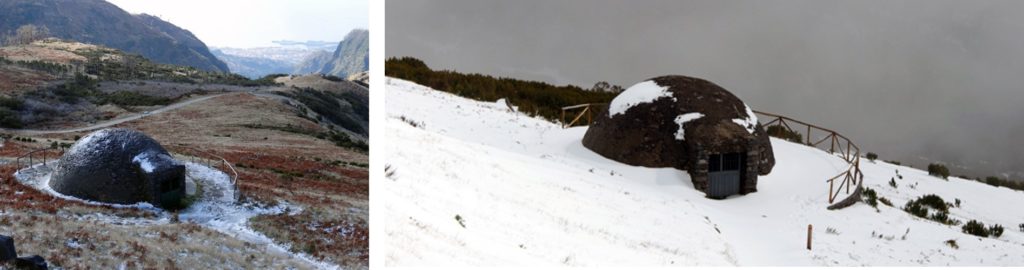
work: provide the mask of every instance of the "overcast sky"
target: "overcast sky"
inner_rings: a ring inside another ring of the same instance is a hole
[[[339,42],[351,30],[356,28],[367,29],[369,22],[368,0],[173,0],[107,0],[132,14],[143,13],[154,15],[190,31],[209,46],[222,47],[249,47],[272,46],[274,40],[294,40],[298,41],[317,40]]]
[[[624,86],[667,73],[706,78],[737,94],[755,109],[779,113],[831,127],[850,136],[866,150],[879,153],[883,159],[898,159],[908,162],[922,157],[983,166],[1024,170],[1024,34],[1024,1],[892,0],[854,0],[695,1],[531,0],[515,1],[439,0],[407,0],[386,2],[386,55],[391,56],[415,56],[433,67],[590,87],[599,80]]]

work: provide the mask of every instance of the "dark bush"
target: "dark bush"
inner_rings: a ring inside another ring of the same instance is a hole
[[[927,218],[928,216],[928,209],[919,204],[915,203],[913,201],[909,202],[905,205],[904,209],[903,210],[915,216],[917,216],[923,218]]]
[[[981,237],[987,237],[990,233],[989,229],[982,223],[976,220],[972,220],[963,225],[962,230],[965,233]]]
[[[862,192],[862,200],[866,203],[873,207],[877,208],[877,203],[878,205],[877,198],[877,194],[874,190],[869,188],[865,188]]]
[[[943,212],[936,212],[931,215],[929,219],[941,223],[946,224],[950,223],[950,220],[948,214]]]
[[[1004,231],[1004,229],[1001,225],[997,224],[992,226],[991,226],[989,230],[991,235],[998,238],[999,236],[1000,238]]]
[[[876,160],[878,157],[877,153],[869,152],[866,154],[866,158],[872,161]]]
[[[891,187],[896,188],[898,187],[895,181],[895,178],[891,178],[891,179],[889,183],[889,184]]]
[[[3,96],[0,96],[0,107],[4,107],[13,110],[20,110],[24,107],[24,103],[22,99]]]
[[[949,205],[939,196],[933,194],[929,194],[907,202],[903,209],[905,211],[913,215],[923,218],[927,218],[946,224],[954,224],[960,222],[948,218],[948,211]],[[936,213],[929,216],[929,212],[928,208],[934,209]]]
[[[928,171],[929,175],[940,177],[944,179],[948,179],[950,173],[947,167],[941,164],[935,163],[933,163],[928,165]]]
[[[886,160],[885,162],[896,165],[901,165],[901,162],[893,160]]]
[[[19,128],[23,127],[20,117],[18,113],[6,107],[0,107],[0,127],[7,128]]]
[[[995,176],[990,176],[982,180],[978,179],[978,181],[997,187],[1004,187],[1016,190],[1024,191],[1024,182],[1017,181],[1013,181]]]
[[[322,75],[323,78],[330,81],[338,82],[345,81],[345,79],[332,75]]]
[[[893,206],[892,202],[887,199],[888,198],[883,197],[879,197],[878,200],[880,202],[885,205],[892,207]]]
[[[799,143],[803,143],[803,137],[799,132],[793,131],[786,127],[781,125],[774,125],[767,127],[766,131],[769,136],[780,138],[792,142]]]
[[[321,91],[309,88],[296,88],[297,91],[289,95],[302,103],[325,119],[346,129],[355,133],[362,134],[367,134],[368,131],[363,127],[363,123],[368,123],[369,119],[368,100],[364,97],[351,92],[340,93]],[[347,104],[350,106],[343,106],[342,101]]]
[[[173,100],[168,98],[144,95],[137,92],[123,91],[102,95],[100,95],[100,104],[107,103],[115,104],[125,106],[144,106],[167,105],[173,102]]]
[[[918,198],[916,201],[921,204],[943,212],[948,212],[948,206],[944,200],[940,197],[936,195],[932,194],[928,194]]]

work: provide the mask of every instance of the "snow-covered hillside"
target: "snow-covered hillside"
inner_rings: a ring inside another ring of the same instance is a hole
[[[959,226],[949,226],[912,216],[899,209],[879,204],[878,210],[862,203],[837,211],[826,210],[828,186],[825,180],[846,168],[842,159],[809,147],[772,138],[777,164],[771,174],[760,177],[757,193],[720,200],[704,199],[704,194],[694,189],[685,171],[628,166],[606,159],[584,148],[580,141],[587,128],[563,129],[558,125],[511,111],[503,104],[470,100],[397,79],[387,78],[385,145],[388,178],[374,187],[381,189],[386,236],[385,259],[388,266],[435,265],[609,265],[613,266],[688,265],[1024,265],[1024,234],[1017,229],[1024,220],[1024,211],[1015,210],[1015,206],[1024,204],[1024,193],[951,177],[948,182],[917,169],[864,161],[865,184],[900,207],[920,195],[935,194],[950,202],[959,198],[962,206],[950,209],[950,217],[965,221],[975,219],[988,224],[1001,224],[1007,230],[1000,238],[981,238],[962,233]],[[808,223],[814,226],[813,251],[805,248]],[[898,188],[891,188],[888,183],[899,171]],[[960,248],[955,249],[945,243],[954,239]]]

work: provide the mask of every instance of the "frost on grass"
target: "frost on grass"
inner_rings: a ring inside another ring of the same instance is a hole
[[[680,127],[675,134],[675,140],[685,140],[685,131],[684,124],[691,121],[698,119],[704,116],[702,113],[697,112],[693,112],[677,116],[675,123]]]
[[[105,226],[119,226],[128,225],[139,228],[139,231],[147,231],[163,226],[170,226],[176,224],[175,218],[186,224],[192,224],[221,234],[235,241],[239,241],[247,246],[262,247],[260,253],[271,253],[304,263],[315,268],[332,269],[338,266],[316,260],[308,255],[290,252],[290,247],[276,244],[273,240],[249,227],[250,218],[263,215],[292,215],[304,211],[300,208],[280,201],[272,207],[252,202],[238,203],[235,199],[235,190],[228,175],[218,170],[198,164],[185,162],[188,181],[193,182],[202,187],[202,196],[189,207],[175,214],[145,203],[125,205],[91,201],[65,195],[51,189],[48,184],[51,174],[48,167],[39,164],[18,171],[14,174],[17,181],[55,197],[91,205],[114,208],[132,208],[152,214],[153,218],[123,217],[101,213],[83,213],[67,217],[74,221]],[[85,244],[81,238],[64,239],[62,245],[75,250]],[[140,260],[140,265],[154,265],[152,261],[146,260],[144,248]],[[121,244],[139,245],[130,237]],[[235,248],[230,250],[218,250],[214,253],[241,251]],[[192,238],[191,234],[174,237]],[[113,254],[116,258],[127,254]],[[243,257],[243,261],[251,259]]]
[[[610,104],[608,110],[610,117],[624,113],[630,108],[637,105],[645,103],[649,103],[662,98],[669,98],[675,99],[667,86],[660,86],[655,82],[650,80],[635,84],[624,91],[615,98]]]
[[[745,112],[747,116],[746,118],[741,118],[733,119],[732,121],[737,124],[745,128],[749,133],[753,134],[758,123],[757,117],[752,110],[748,105],[744,103],[745,108]]]

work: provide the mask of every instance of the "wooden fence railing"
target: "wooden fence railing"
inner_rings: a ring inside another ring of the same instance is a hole
[[[46,166],[48,156],[51,152],[56,153],[56,158],[52,158],[49,160],[58,159],[63,155],[63,151],[58,149],[50,148],[40,148],[31,151],[20,156],[16,158],[16,164],[21,169],[23,160],[27,160],[27,165],[30,166],[34,165],[36,160],[43,159],[43,165]]]
[[[592,123],[593,119],[593,111],[596,109],[593,107],[607,105],[607,103],[588,103],[584,104],[562,107],[561,121],[563,125],[563,128],[575,126],[575,125],[579,124],[583,126],[588,126]],[[566,117],[568,112],[578,111],[574,114],[576,115],[570,122],[566,122]],[[585,115],[586,119],[586,123],[580,122]]]
[[[192,161],[194,163],[204,164],[211,167],[215,166],[216,163],[222,163],[231,173],[230,177],[231,177],[230,181],[234,192],[234,199],[238,200],[240,194],[237,183],[238,177],[238,173],[231,163],[224,158],[218,155],[199,149],[183,145],[179,145],[179,154]]]
[[[802,135],[803,141],[797,142],[827,151],[832,154],[836,154],[848,163],[847,169],[826,180],[829,184],[828,202],[833,204],[839,195],[844,192],[850,195],[851,187],[856,186],[854,195],[858,197],[863,178],[863,174],[859,167],[861,157],[859,148],[850,139],[839,133],[832,130],[783,116],[759,111],[753,111],[758,115],[763,127],[767,129],[773,126],[777,126],[794,133],[807,132]],[[812,139],[817,134],[825,134],[819,139]],[[790,124],[797,125],[800,129],[793,128]],[[835,206],[829,208],[841,208],[844,206]],[[792,142],[794,138],[789,138]],[[839,181],[838,186],[835,181]]]
[[[831,154],[838,154],[848,165],[842,172],[826,180],[829,185],[828,199],[829,209],[836,209],[844,207],[856,202],[854,199],[859,198],[860,187],[863,179],[863,174],[859,167],[860,161],[860,150],[850,139],[835,131],[780,115],[758,111],[753,112],[759,115],[759,120],[764,128],[768,129],[773,126],[779,126],[789,132],[798,134],[802,131],[807,132],[801,135],[803,140],[794,142],[803,144],[827,151]],[[608,105],[606,103],[589,103],[563,107],[561,120],[563,128],[572,127],[577,125],[584,126],[590,125],[593,120],[593,115],[596,106]],[[854,185],[853,195],[836,204],[836,199],[843,193],[850,194]],[[569,116],[575,115],[571,121],[566,122],[567,112]],[[824,134],[821,138],[811,139],[816,135]],[[586,122],[580,121],[586,116]],[[794,128],[790,124],[797,126],[799,130]],[[788,138],[791,142],[794,138]]]

